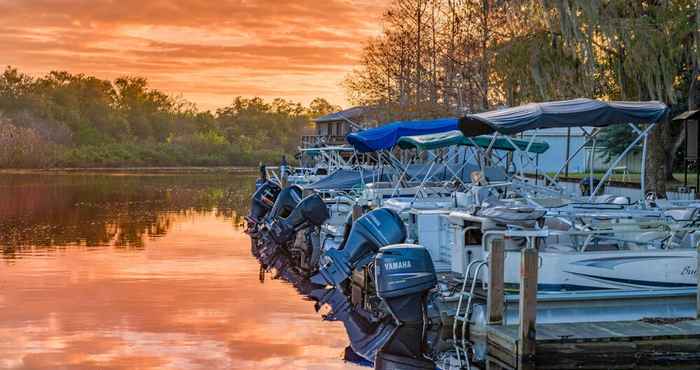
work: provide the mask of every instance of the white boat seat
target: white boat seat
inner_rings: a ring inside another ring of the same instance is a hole
[[[665,216],[670,217],[674,220],[679,221],[688,221],[694,219],[696,214],[697,208],[679,208],[675,209],[670,209],[665,211],[664,214]]]
[[[613,204],[624,205],[630,205],[631,203],[631,201],[629,197],[625,196],[618,196],[614,198],[611,203]]]
[[[613,203],[616,197],[614,195],[608,194],[603,194],[605,195],[596,196],[592,198],[592,203],[601,204],[608,204]]]
[[[657,231],[646,231],[648,232],[643,232],[635,234],[631,236],[631,240],[637,243],[643,244],[648,243],[655,241],[661,241],[669,235],[665,232]]]

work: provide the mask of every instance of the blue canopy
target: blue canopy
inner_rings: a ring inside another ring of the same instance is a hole
[[[569,127],[603,127],[612,125],[629,123],[642,124],[657,123],[665,117],[669,110],[666,105],[658,101],[636,102],[607,102],[583,98],[573,100],[533,103],[511,108],[467,115],[459,120],[459,128],[465,136],[474,136],[488,134],[495,132],[510,135],[533,129],[544,128]]]
[[[372,152],[385,149],[389,149],[393,147],[401,137],[421,135],[445,132],[457,129],[458,123],[458,119],[454,118],[442,118],[444,119],[405,121],[401,121],[395,122],[382,126],[353,133],[347,135],[346,139],[358,152]]]

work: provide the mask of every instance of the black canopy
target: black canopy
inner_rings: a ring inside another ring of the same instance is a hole
[[[459,120],[459,128],[465,136],[475,136],[497,132],[508,135],[514,134],[529,130],[541,128],[576,127],[602,127],[619,124],[633,123],[640,124],[657,123],[665,117],[668,111],[668,107],[659,101],[635,102],[607,102],[583,98],[571,100],[536,103],[532,103],[516,107],[467,115]]]

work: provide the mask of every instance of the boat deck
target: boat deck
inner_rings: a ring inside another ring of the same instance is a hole
[[[654,320],[581,323],[536,324],[536,350],[535,363],[538,369],[556,368],[561,369],[621,364],[632,365],[656,364],[666,362],[700,363],[700,320],[690,319],[660,319]],[[513,368],[518,367],[518,325],[488,325],[487,330],[487,337],[489,345],[489,354],[499,361]]]

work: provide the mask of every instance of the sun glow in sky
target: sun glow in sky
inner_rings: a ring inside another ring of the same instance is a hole
[[[335,104],[347,105],[340,83],[358,60],[364,42],[381,31],[379,21],[388,0],[233,0],[221,1],[199,0],[0,0],[0,64],[13,66],[33,75],[40,75],[52,70],[66,70],[73,73],[83,73],[109,79],[124,75],[146,76],[153,86],[172,94],[181,95],[206,110],[229,104],[235,96],[261,96],[268,99],[280,97],[307,103],[316,96],[324,97]]]

